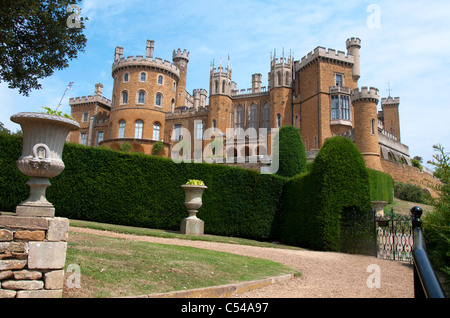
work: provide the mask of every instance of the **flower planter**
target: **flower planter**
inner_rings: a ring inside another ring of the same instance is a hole
[[[62,160],[62,153],[65,141],[70,131],[79,129],[79,124],[73,120],[60,116],[41,113],[29,112],[15,114],[11,117],[11,121],[20,124],[23,132],[23,144],[22,153],[17,162],[18,169],[24,174],[30,177],[27,183],[30,188],[30,195],[28,199],[19,204],[16,208],[16,214],[23,216],[38,216],[53,217],[55,210],[53,206],[45,197],[46,188],[51,185],[48,179],[59,175],[64,169],[64,164]]]
[[[188,210],[189,216],[181,221],[180,231],[182,234],[195,235],[202,235],[204,231],[204,221],[200,220],[196,215],[198,213],[198,209],[202,206],[202,195],[207,186],[195,185],[184,185],[180,186],[185,189],[185,205]]]

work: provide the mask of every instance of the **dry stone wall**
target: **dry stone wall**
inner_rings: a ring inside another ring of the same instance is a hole
[[[61,298],[64,282],[64,273],[69,225],[69,220],[65,218],[26,217],[11,215],[0,215],[0,298]]]

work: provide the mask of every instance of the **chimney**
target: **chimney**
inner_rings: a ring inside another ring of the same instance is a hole
[[[154,40],[147,40],[146,53],[146,58],[150,58],[151,59],[153,58],[154,44]]]
[[[97,83],[96,85],[95,83],[95,87],[94,96],[100,96],[101,98],[103,91],[103,85],[101,83]]]

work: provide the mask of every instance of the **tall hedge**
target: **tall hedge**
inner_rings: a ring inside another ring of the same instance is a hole
[[[57,216],[117,224],[172,230],[179,230],[181,220],[188,215],[184,202],[185,194],[181,186],[189,179],[202,179],[208,187],[203,194],[203,205],[199,210],[198,217],[205,221],[205,233],[261,239],[273,238],[273,223],[277,221],[285,179],[274,175],[263,175],[256,171],[222,165],[202,163],[174,163],[170,159],[136,153],[124,153],[102,148],[94,148],[71,144],[66,144],[63,153],[65,169],[59,176],[49,179],[52,185],[47,190],[47,199],[54,204]],[[20,156],[22,144],[21,139],[12,136],[0,137],[0,211],[13,211],[18,204],[29,196],[29,188],[25,183],[28,179],[15,167],[15,162]]]
[[[307,159],[305,148],[302,139],[301,135],[298,130],[298,129],[292,126],[282,126],[278,134],[279,138],[279,168],[277,174],[281,176],[288,177],[292,177],[296,175],[306,171],[306,167]]]
[[[367,170],[361,154],[354,144],[349,139],[337,136],[326,141],[315,159],[310,173],[295,177],[287,183],[283,198],[283,227],[287,230],[283,235],[283,239],[291,243],[319,250],[344,251],[353,252],[347,245],[349,240],[344,227],[349,221],[357,219],[370,220],[371,214],[371,204],[369,183]],[[360,232],[360,237],[352,236],[352,240],[365,239],[370,232],[370,227]]]
[[[367,168],[369,177],[370,191],[371,201],[385,201],[391,203],[393,200],[394,187],[395,183],[391,175],[380,171]]]

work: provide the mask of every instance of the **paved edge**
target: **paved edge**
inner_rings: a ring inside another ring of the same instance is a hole
[[[283,282],[293,279],[296,275],[292,274],[287,274],[285,275],[271,277],[259,280],[236,283],[189,290],[176,291],[164,293],[159,293],[146,295],[122,297],[123,298],[229,298],[238,294],[243,293],[248,291]]]

